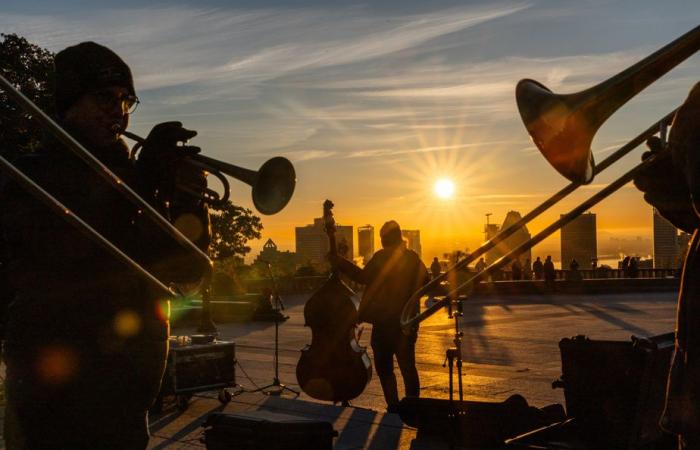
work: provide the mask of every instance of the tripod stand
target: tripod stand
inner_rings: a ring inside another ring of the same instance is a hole
[[[273,273],[271,263],[265,262],[272,285],[271,298],[273,302],[273,313],[275,328],[275,346],[273,362],[274,362],[274,377],[272,383],[254,390],[253,392],[262,392],[270,396],[281,396],[283,392],[288,391],[297,397],[300,395],[299,391],[293,389],[281,383],[279,377],[279,325],[282,314],[279,312],[285,309],[284,305],[279,293],[275,278]]]

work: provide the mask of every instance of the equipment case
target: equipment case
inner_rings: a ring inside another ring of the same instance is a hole
[[[234,342],[215,340],[207,343],[198,343],[178,346],[174,345],[170,347],[166,368],[162,382],[160,392],[151,412],[158,413],[162,410],[164,397],[175,395],[178,408],[184,411],[188,406],[189,400],[193,394],[200,392],[220,390],[219,400],[223,403],[229,402],[230,396],[224,388],[236,386],[235,366],[236,362]]]
[[[562,376],[555,386],[564,388],[568,420],[509,440],[508,449],[564,449],[601,450],[658,449],[675,448],[677,444],[660,430],[658,422],[663,409],[666,381],[674,344],[674,333],[668,333],[648,338],[639,338],[632,336],[629,341],[592,340],[584,336],[562,339],[559,344],[562,364]]]
[[[204,440],[207,450],[332,450],[333,438],[338,435],[331,424],[327,422],[261,410],[242,413],[213,413],[208,416],[204,424]]]

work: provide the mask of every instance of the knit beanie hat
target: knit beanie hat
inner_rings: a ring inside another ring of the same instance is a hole
[[[108,48],[93,42],[84,42],[73,46],[69,47],[57,53],[54,60],[55,72],[55,93],[56,111],[60,117],[76,101],[84,94],[90,91],[111,86],[121,86],[126,88],[131,95],[135,95],[132,75],[128,66],[118,55]]]

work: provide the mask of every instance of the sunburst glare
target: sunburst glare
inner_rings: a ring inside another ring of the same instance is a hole
[[[437,196],[442,199],[447,199],[451,198],[454,194],[455,190],[455,186],[453,181],[449,179],[445,178],[440,178],[442,179],[437,180],[434,186],[434,191]]]

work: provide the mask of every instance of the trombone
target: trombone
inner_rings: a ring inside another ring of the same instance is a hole
[[[415,292],[405,303],[400,319],[402,329],[406,332],[444,307],[449,305],[459,292],[488,277],[546,238],[634,179],[637,174],[647,169],[660,159],[668,155],[664,151],[655,153],[551,224],[546,228],[452,290],[442,299],[418,314],[412,313],[414,303],[445,279],[506,239],[533,219],[584,184],[590,183],[595,176],[657,133],[665,140],[667,128],[678,109],[672,111],[596,165],[590,147],[597,130],[613,113],[638,93],[700,49],[700,25],[625,70],[595,86],[573,94],[556,94],[537,81],[525,78],[516,85],[516,100],[522,120],[533,141],[548,162],[571,183],[552,196],[516,222],[483,244],[465,258]]]

